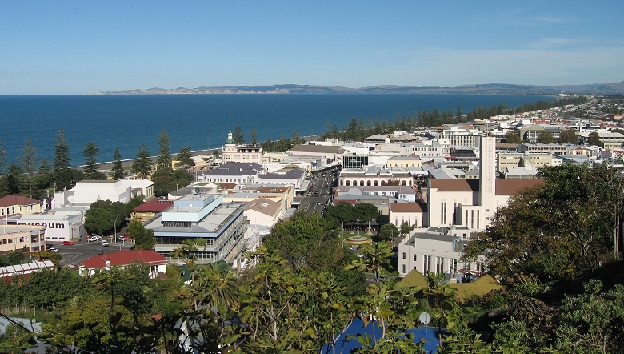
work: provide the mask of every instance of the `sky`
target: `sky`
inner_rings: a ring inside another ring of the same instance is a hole
[[[0,0],[0,95],[83,94],[98,91],[209,86],[297,84],[357,87],[383,85],[430,86],[453,86],[482,83],[501,83],[539,85],[556,85],[619,82],[624,80],[624,1],[478,1],[366,1],[315,0],[195,1],[67,1]]]

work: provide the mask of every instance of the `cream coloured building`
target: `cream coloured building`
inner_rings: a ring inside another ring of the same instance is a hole
[[[30,198],[18,195],[8,195],[0,198],[0,216],[5,216],[17,214],[25,215],[32,214],[37,214],[42,212],[42,208],[40,200]]]
[[[235,144],[231,132],[229,132],[225,144],[222,148],[222,153],[221,155],[222,163],[234,162],[243,163],[253,163],[262,164],[262,148],[260,145],[246,144]]]
[[[25,249],[29,252],[37,252],[46,250],[45,230],[45,226],[25,225],[0,225],[0,253],[15,251],[20,251]]]

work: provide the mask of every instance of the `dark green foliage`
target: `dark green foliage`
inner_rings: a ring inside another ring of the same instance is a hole
[[[105,201],[99,201],[92,203],[89,210],[85,214],[85,227],[88,232],[101,235],[112,234],[114,233],[115,229],[119,230],[120,225],[124,222],[129,215],[131,211],[129,204],[117,202],[112,203],[109,199]]]
[[[240,145],[245,143],[245,139],[241,128],[240,126],[236,126],[234,129],[232,136],[234,144]]]
[[[194,176],[184,169],[173,170],[170,168],[161,168],[152,174],[151,180],[154,182],[154,192],[156,196],[167,196],[170,192],[178,190],[180,188],[185,187],[194,181]]]
[[[381,226],[376,236],[376,238],[380,241],[391,241],[400,234],[398,228],[393,224],[389,223]]]
[[[130,238],[133,239],[135,245],[135,249],[153,249],[155,244],[154,231],[150,229],[145,228],[140,221],[136,220],[132,220],[128,226],[127,233]]]
[[[345,223],[357,223],[363,225],[367,225],[369,221],[375,221],[379,216],[379,211],[375,206],[369,203],[358,203],[354,205],[342,202],[337,204],[329,206],[323,216],[337,225],[341,225]]]
[[[146,146],[143,143],[138,150],[136,158],[133,162],[131,169],[133,173],[137,174],[138,178],[146,179],[149,174],[150,174],[151,170],[152,163],[150,158],[150,154]]]
[[[158,144],[159,146],[158,151],[157,164],[159,169],[164,168],[172,168],[172,160],[170,146],[170,138],[168,134],[164,128],[163,128],[158,138]]]
[[[53,169],[54,173],[53,178],[56,185],[56,190],[71,189],[75,183],[70,166],[70,150],[64,133],[62,129],[59,129],[55,143],[54,154],[54,167]]]
[[[114,180],[116,180],[123,179],[125,176],[125,172],[122,165],[121,159],[122,157],[119,151],[119,147],[116,147],[113,157],[113,164],[111,172],[112,172],[113,176],[112,176]]]
[[[190,147],[182,147],[176,158],[182,165],[184,167],[190,167],[195,165],[195,164],[192,158],[192,155]]]
[[[560,132],[559,138],[557,142],[565,144],[567,143],[572,144],[578,144],[578,138],[574,129],[568,129]]]

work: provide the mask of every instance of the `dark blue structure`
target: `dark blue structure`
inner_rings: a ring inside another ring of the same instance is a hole
[[[359,318],[354,320],[342,335],[338,338],[334,347],[331,347],[329,344],[325,344],[322,349],[322,354],[348,354],[354,349],[361,348],[361,344],[357,341],[357,336],[368,334],[374,343],[376,339],[381,337],[382,331],[375,321],[371,321],[365,327],[363,321]],[[421,326],[421,327],[409,329],[408,332],[414,336],[414,343],[424,342],[425,353],[432,354],[437,352],[439,342],[436,329],[429,327]]]

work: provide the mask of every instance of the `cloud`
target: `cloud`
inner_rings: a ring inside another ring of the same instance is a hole
[[[591,42],[587,39],[579,38],[542,38],[542,39],[528,43],[528,47],[536,49],[549,49],[556,48],[567,47],[575,45],[583,44]]]
[[[386,81],[401,85],[428,85],[451,86],[479,83],[508,83],[538,85],[583,84],[601,82],[618,82],[623,80],[624,66],[624,46],[616,47],[593,47],[570,50],[532,49],[484,50],[460,50],[441,48],[431,48],[421,51],[416,51],[407,56],[408,60],[393,66],[387,66],[384,71],[376,74],[386,77]]]

